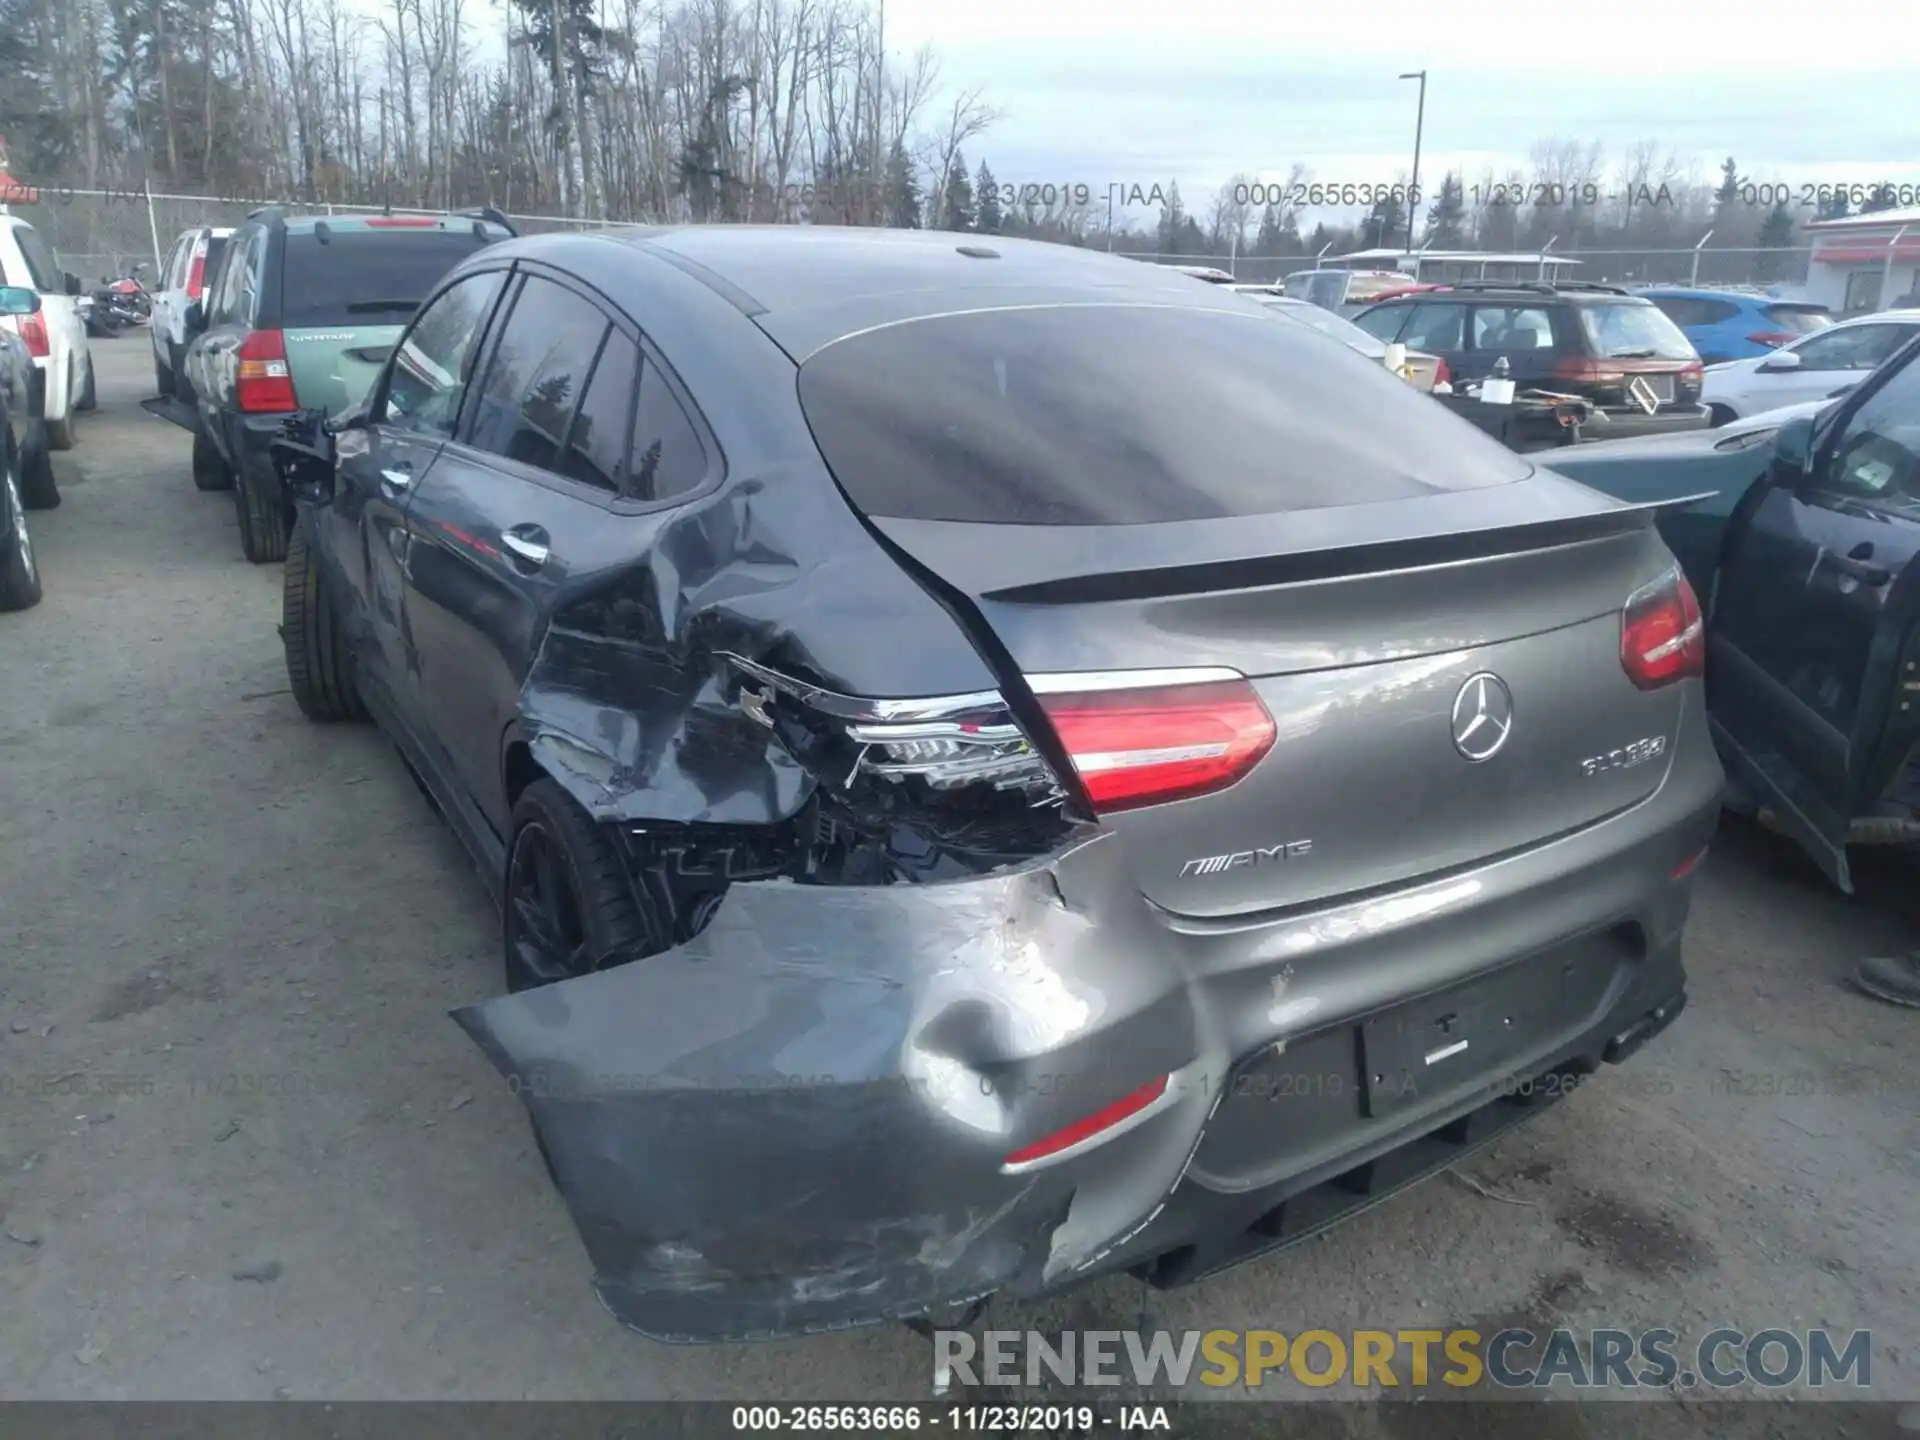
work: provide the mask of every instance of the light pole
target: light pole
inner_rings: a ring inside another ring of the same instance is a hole
[[[1419,166],[1424,117],[1424,99],[1428,72],[1423,71],[1402,73],[1398,78],[1402,80],[1419,80],[1419,94],[1413,162],[1408,211],[1406,247],[1410,253],[1414,242],[1414,231],[1418,205],[1414,198],[1418,193]]]

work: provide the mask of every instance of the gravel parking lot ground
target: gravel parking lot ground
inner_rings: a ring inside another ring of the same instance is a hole
[[[64,507],[33,517],[47,599],[0,629],[0,1398],[911,1398],[927,1394],[929,1346],[897,1326],[759,1347],[665,1348],[624,1333],[596,1304],[567,1214],[547,1183],[519,1106],[446,1012],[500,986],[495,920],[471,868],[374,730],[309,726],[288,698],[278,638],[279,572],[241,559],[231,498],[193,490],[187,436],[137,408],[152,381],[147,341],[137,335],[95,345],[102,404],[61,466]],[[1911,861],[1875,856],[1861,897],[1835,895],[1785,843],[1730,822],[1701,876],[1689,940],[1691,1008],[1668,1034],[1495,1148],[1317,1241],[1194,1288],[1162,1295],[1107,1281],[1041,1306],[996,1305],[996,1328],[1140,1325],[1174,1328],[1547,1324],[1874,1330],[1873,1397],[1920,1399],[1920,1016],[1862,999],[1843,980],[1858,955],[1920,940],[1920,892]],[[1400,1406],[1356,1419],[1356,1434],[1441,1434]],[[1625,1433],[1570,1413],[1528,1436]]]

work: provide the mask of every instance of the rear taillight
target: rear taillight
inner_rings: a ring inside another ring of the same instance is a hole
[[[1704,622],[1697,598],[1683,574],[1675,570],[1631,595],[1622,611],[1621,664],[1636,687],[1649,691],[1704,672],[1705,654]]]
[[[243,341],[237,353],[235,400],[238,410],[249,413],[293,412],[297,405],[286,357],[282,331],[255,331]]]
[[[1567,356],[1556,361],[1551,373],[1555,379],[1598,384],[1623,384],[1626,377],[1624,370],[1606,367],[1591,358]]]
[[[1437,360],[1435,370],[1434,383],[1436,387],[1442,384],[1450,384],[1451,378],[1450,370],[1445,360],[1442,358]]]
[[[44,317],[39,312],[19,317],[18,332],[32,358],[43,359],[50,357],[50,336]]]
[[[1109,677],[1053,677],[1033,683],[1040,703],[1096,811],[1107,813],[1194,797],[1227,788],[1245,776],[1274,745],[1275,723],[1250,683],[1242,677],[1188,683],[1132,685],[1124,674]]]
[[[1749,342],[1774,348],[1793,340],[1798,337],[1792,332],[1756,332],[1745,337]]]
[[[201,298],[203,286],[205,265],[208,249],[207,240],[203,237],[197,244],[192,258],[186,287],[188,298],[193,301]]]

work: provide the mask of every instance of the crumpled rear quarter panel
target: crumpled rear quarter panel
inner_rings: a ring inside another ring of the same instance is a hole
[[[683,947],[614,969],[465,1008],[455,1015],[525,1100],[594,1265],[598,1294],[622,1323],[660,1340],[746,1339],[906,1316],[1007,1288],[1030,1289],[1093,1258],[1146,1219],[1184,1170],[1210,1098],[1199,1091],[1176,1102],[1191,1114],[1125,1132],[1070,1164],[1011,1176],[999,1171],[1004,1157],[1201,1055],[1200,1027],[1172,950],[1104,837],[1017,873],[946,884],[830,888],[782,882],[735,885],[711,926]]]

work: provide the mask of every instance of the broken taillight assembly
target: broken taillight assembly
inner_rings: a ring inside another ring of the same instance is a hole
[[[1275,743],[1275,723],[1248,679],[1229,672],[1199,672],[1211,678],[1163,683],[1155,672],[1118,672],[1110,675],[1037,677],[1033,682],[1037,697],[1097,813],[1108,813],[1190,798],[1229,788],[1250,772]]]
[[[1638,688],[1649,691],[1704,672],[1706,647],[1703,616],[1695,593],[1683,574],[1677,569],[1630,595],[1622,611],[1620,656],[1623,669]]]
[[[831,731],[852,750],[844,784],[864,775],[900,785],[915,780],[936,791],[949,792],[972,788],[1019,793],[1036,804],[1060,802],[1065,795],[1052,768],[1033,745],[998,691],[904,699],[871,699],[834,693],[736,655],[725,657],[750,682],[740,691],[739,704],[756,721],[774,728],[773,708],[779,696],[798,703],[814,727]]]

